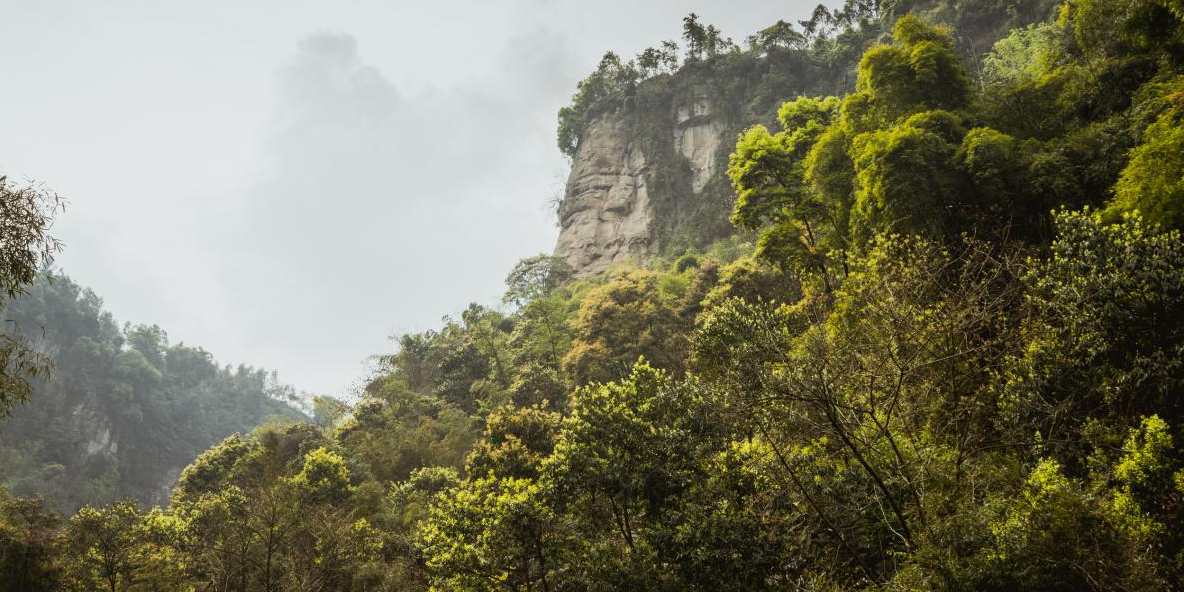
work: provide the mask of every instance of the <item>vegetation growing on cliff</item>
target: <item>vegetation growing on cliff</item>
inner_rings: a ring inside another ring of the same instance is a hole
[[[993,43],[1012,28],[1047,19],[1055,4],[1050,0],[1004,3],[993,0],[964,0],[960,2],[850,0],[834,11],[820,5],[808,20],[793,24],[780,21],[748,37],[743,49],[710,25],[703,25],[693,13],[684,20],[682,44],[667,40],[629,60],[608,51],[594,72],[581,81],[570,105],[559,110],[559,148],[572,159],[588,129],[603,117],[622,117],[647,158],[647,189],[654,214],[651,232],[658,251],[667,254],[704,246],[735,231],[724,214],[730,208],[735,194],[723,171],[727,167],[727,152],[719,151],[714,169],[718,172],[701,189],[692,189],[690,168],[672,140],[683,121],[676,114],[702,98],[712,107],[711,117],[722,129],[723,138],[735,137],[753,123],[775,125],[777,111],[786,97],[840,95],[852,91],[860,74],[855,69],[866,49],[889,39],[898,16],[918,12],[931,21],[950,24],[958,34],[947,41],[952,52],[977,64]]]
[[[643,267],[573,281],[562,262],[544,256],[527,259],[509,275],[506,311],[474,305],[436,330],[403,336],[348,417],[339,423],[270,426],[222,441],[184,471],[168,510],[144,510],[129,502],[81,510],[61,531],[34,501],[0,499],[0,569],[30,590],[507,590],[1177,590],[1184,579],[1184,428],[1184,249],[1177,189],[1184,172],[1173,152],[1184,52],[1184,11],[1175,0],[1070,0],[1049,21],[1013,30],[978,67],[960,52],[959,32],[910,14],[894,20],[892,41],[863,50],[853,91],[818,97],[784,96],[774,122],[741,135],[727,167],[739,199],[725,214],[760,237],[752,246],[736,237]],[[778,25],[759,44],[792,37]],[[943,4],[958,15],[980,2]]]

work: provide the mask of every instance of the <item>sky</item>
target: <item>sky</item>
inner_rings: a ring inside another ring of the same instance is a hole
[[[682,16],[693,11],[737,41],[775,21],[804,19],[817,2],[757,0],[439,0],[431,3],[396,0],[0,0],[0,66],[6,90],[0,94],[0,175],[43,182],[69,201],[53,233],[67,245],[56,263],[63,273],[99,294],[119,322],[159,324],[173,341],[203,347],[223,362],[278,370],[280,380],[310,393],[349,396],[367,376],[371,357],[393,351],[392,335],[438,327],[444,315],[457,315],[470,302],[498,305],[505,275],[520,258],[552,250],[558,233],[552,205],[561,195],[569,168],[555,141],[556,113],[608,49],[629,57],[661,40],[679,38]]]

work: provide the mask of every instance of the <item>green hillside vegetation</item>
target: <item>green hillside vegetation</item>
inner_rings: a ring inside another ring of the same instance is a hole
[[[33,381],[28,403],[17,408],[0,427],[0,484],[19,495],[42,493],[54,508],[71,514],[85,504],[102,504],[127,496],[145,503],[163,503],[181,470],[204,450],[236,431],[245,433],[270,420],[287,422],[306,418],[288,403],[294,393],[265,371],[243,366],[219,366],[210,354],[200,348],[169,343],[166,333],[157,326],[118,326],[94,292],[82,288],[65,276],[41,276],[5,307],[4,314],[12,330],[35,344],[53,366],[51,374]]]
[[[59,520],[35,499],[0,498],[0,581],[19,582],[17,590],[404,591],[1041,591],[1181,590],[1184,571],[1184,274],[1183,203],[1184,5],[1178,0],[1068,0],[1043,21],[1041,2],[847,3],[891,22],[851,23],[847,29],[833,16],[764,31],[772,39],[811,39],[806,48],[840,43],[849,33],[883,41],[862,47],[850,91],[779,97],[774,120],[740,133],[726,170],[736,197],[717,215],[729,216],[739,233],[632,268],[581,280],[553,256],[526,258],[509,275],[504,309],[474,305],[436,330],[402,336],[353,409],[337,421],[266,426],[211,447],[184,471],[167,508],[147,509],[131,500],[86,508]],[[705,27],[683,70],[733,53],[717,32]],[[1000,37],[980,61],[974,49],[989,35]]]

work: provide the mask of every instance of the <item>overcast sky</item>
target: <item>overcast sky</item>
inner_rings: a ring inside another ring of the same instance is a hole
[[[555,114],[606,49],[630,56],[660,40],[679,37],[682,16],[693,10],[737,41],[779,19],[803,19],[816,2],[757,0],[440,0],[432,2],[389,0],[0,0],[0,174],[43,181],[70,201],[55,231],[67,246],[58,263],[66,274],[97,292],[120,321],[160,324],[174,341],[205,347],[221,361],[271,368],[300,390],[343,396],[365,375],[367,357],[391,351],[393,334],[437,327],[442,315],[459,313],[469,301],[497,304],[506,272],[521,258],[552,249],[558,231],[549,205],[561,192],[568,165],[554,145]]]

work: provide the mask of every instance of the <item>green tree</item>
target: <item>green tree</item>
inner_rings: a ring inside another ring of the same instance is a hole
[[[1041,23],[1014,30],[1006,37],[996,42],[991,51],[984,56],[982,74],[988,85],[1001,86],[1035,82],[1048,75],[1055,66],[1059,58],[1058,29],[1053,23]]]
[[[706,49],[708,33],[707,28],[702,25],[699,21],[699,16],[692,12],[683,18],[683,39],[687,45],[687,60],[701,60],[704,56]]]
[[[1179,581],[1184,572],[1184,534],[1172,527],[1184,518],[1184,464],[1174,443],[1170,426],[1156,414],[1142,419],[1139,426],[1130,430],[1122,447],[1123,454],[1113,465],[1112,476],[1103,483],[1114,482],[1110,504],[1111,520],[1140,549],[1156,549],[1157,553],[1142,552],[1135,555],[1140,563],[1157,563],[1158,573],[1165,581]]]
[[[1177,231],[1156,234],[1137,218],[1129,217],[1119,224],[1105,224],[1098,212],[1060,212],[1055,219],[1057,234],[1048,257],[1034,263],[1026,278],[1033,310],[1025,331],[1026,343],[1009,364],[1007,389],[1011,412],[1021,419],[1034,422],[1045,439],[1065,447],[1066,457],[1072,453],[1083,425],[1101,420],[1120,437],[1143,416],[1157,414],[1171,425],[1184,423],[1184,409],[1177,394],[1184,378],[1177,360],[1184,347],[1184,334],[1176,320],[1184,311],[1184,246]]]
[[[1139,212],[1147,222],[1173,229],[1184,227],[1184,140],[1179,93],[1170,98],[1174,104],[1156,119],[1143,133],[1143,142],[1132,151],[1129,162],[1123,170],[1115,188],[1115,198],[1108,211],[1112,218],[1118,218],[1122,213]]]
[[[791,48],[800,47],[806,43],[806,37],[791,24],[780,19],[774,24],[749,37],[747,41],[752,50],[760,52],[767,52],[776,48]]]
[[[745,230],[761,230],[756,255],[779,265],[827,274],[829,249],[842,246],[842,229],[835,229],[836,214],[834,203],[826,203],[806,182],[804,165],[806,156],[830,124],[839,104],[838,99],[831,97],[824,99],[802,97],[782,105],[777,114],[783,130],[775,135],[759,125],[749,129],[739,140],[729,162],[728,173],[737,192],[732,218],[733,223]]]
[[[1093,589],[1154,590],[1165,584],[1155,577],[1142,552],[1105,520],[1103,510],[1081,484],[1065,476],[1061,466],[1053,460],[1043,460],[1032,470],[1020,493],[1002,502],[990,524],[993,543],[984,552],[991,575],[985,584],[1001,589],[1066,591]]]
[[[61,249],[62,243],[49,234],[57,216],[64,208],[64,201],[55,193],[40,185],[18,186],[9,181],[6,176],[0,176],[0,242],[0,295],[10,300],[24,293],[26,287],[34,281],[41,270],[52,264],[54,257]],[[18,333],[6,330],[0,333],[0,419],[8,415],[14,405],[25,401],[32,392],[30,381],[48,373],[51,365],[49,360]]]
[[[431,519],[424,523],[420,535],[421,545],[432,580],[432,591],[490,592],[501,590],[519,591],[540,590],[547,592],[560,589],[553,586],[558,559],[554,556],[562,546],[553,529],[556,517],[545,501],[545,490],[538,484],[528,479],[484,477],[466,481],[450,494],[437,498],[431,509]]]
[[[952,33],[948,29],[931,25],[916,15],[905,15],[898,20],[892,32],[897,45],[883,45],[867,50],[859,64],[855,93],[847,101],[864,102],[862,118],[883,125],[890,125],[903,116],[927,110],[956,110],[965,106],[969,99],[970,86],[968,77],[955,49]]]
[[[722,448],[727,427],[718,411],[691,382],[681,382],[641,361],[620,382],[587,386],[575,393],[552,457],[544,463],[545,483],[552,483],[560,503],[575,517],[582,543],[571,568],[585,587],[612,581],[615,589],[662,589],[675,583],[661,566],[679,561],[669,544],[680,522],[678,498],[704,475],[700,459]]]
[[[297,494],[313,504],[340,503],[346,500],[354,489],[349,469],[342,457],[324,447],[321,447],[311,451],[304,457],[302,469],[293,477],[291,482]]]
[[[505,281],[507,289],[502,301],[520,307],[539,297],[545,296],[572,279],[573,271],[563,258],[541,254],[521,260],[511,271]]]
[[[339,425],[344,419],[348,413],[349,407],[346,403],[335,398],[327,396],[315,396],[313,399],[313,421],[324,430],[330,431]]]
[[[60,534],[60,518],[45,509],[43,501],[39,498],[25,499],[11,497],[0,488],[0,581],[5,582],[6,589],[15,592],[51,592],[59,589],[61,585],[62,568],[59,555]]]
[[[497,312],[473,303],[461,315],[467,337],[474,345],[480,354],[484,356],[492,370],[490,392],[485,393],[487,397],[495,396],[509,387],[510,379],[507,356],[507,338],[513,327],[512,320]]]
[[[518,311],[518,319],[508,341],[512,363],[514,368],[511,389],[515,403],[522,405],[538,404],[547,401],[557,405],[566,399],[567,380],[562,363],[572,344],[572,332],[569,322],[571,304],[568,298],[560,294],[552,294],[532,300]]]
[[[66,532],[67,562],[70,585],[77,590],[103,589],[113,592],[128,590],[138,582],[137,574],[142,567],[144,559],[141,550],[144,540],[144,515],[135,501],[123,500],[103,509],[86,506],[68,521]]]
[[[543,407],[517,408],[507,406],[496,411],[487,418],[484,436],[475,446],[466,463],[466,473],[472,477],[493,476],[500,478],[528,478],[537,480],[543,460],[552,453],[561,423],[561,416]]]
[[[960,212],[961,180],[950,165],[957,147],[940,133],[916,124],[918,119],[913,118],[902,125],[860,135],[854,139],[852,155],[857,173],[855,198],[851,216],[852,233],[863,242],[879,231],[942,237],[962,227],[952,219]]]
[[[676,371],[682,368],[686,353],[686,341],[691,323],[681,318],[672,299],[665,296],[659,288],[659,277],[657,273],[638,270],[626,274],[590,291],[583,300],[572,324],[573,345],[562,360],[566,375],[578,383],[611,380],[625,375],[641,355],[656,366]]]
[[[462,411],[433,397],[411,392],[395,377],[383,380],[380,389],[354,406],[352,418],[344,423],[336,434],[337,440],[353,456],[365,464],[373,475],[382,482],[400,481],[408,478],[415,469],[434,466],[461,469],[466,455],[478,437],[480,429],[469,416]]]
[[[175,517],[156,508],[144,515],[142,535],[142,543],[138,550],[137,562],[139,566],[136,570],[133,583],[128,589],[132,592],[189,592],[193,590],[192,582],[187,572],[187,559],[180,550],[179,543],[183,534],[183,523]]]
[[[991,369],[1015,341],[1000,315],[1018,302],[1017,283],[999,275],[998,265],[1006,266],[1004,255],[984,246],[965,249],[957,261],[930,242],[890,236],[879,239],[867,253],[851,260],[851,272],[831,299],[805,299],[790,306],[729,300],[708,315],[696,342],[695,368],[714,392],[723,393],[731,408],[741,411],[739,422],[771,447],[779,490],[806,510],[793,528],[817,531],[843,566],[823,568],[841,583],[885,581],[894,577],[893,552],[925,553],[920,577],[940,579],[966,558],[948,553],[946,538],[955,528],[938,518],[946,509],[969,503],[974,460],[997,444],[996,437],[981,415],[991,396]],[[821,565],[827,558],[802,556],[807,566]]]

